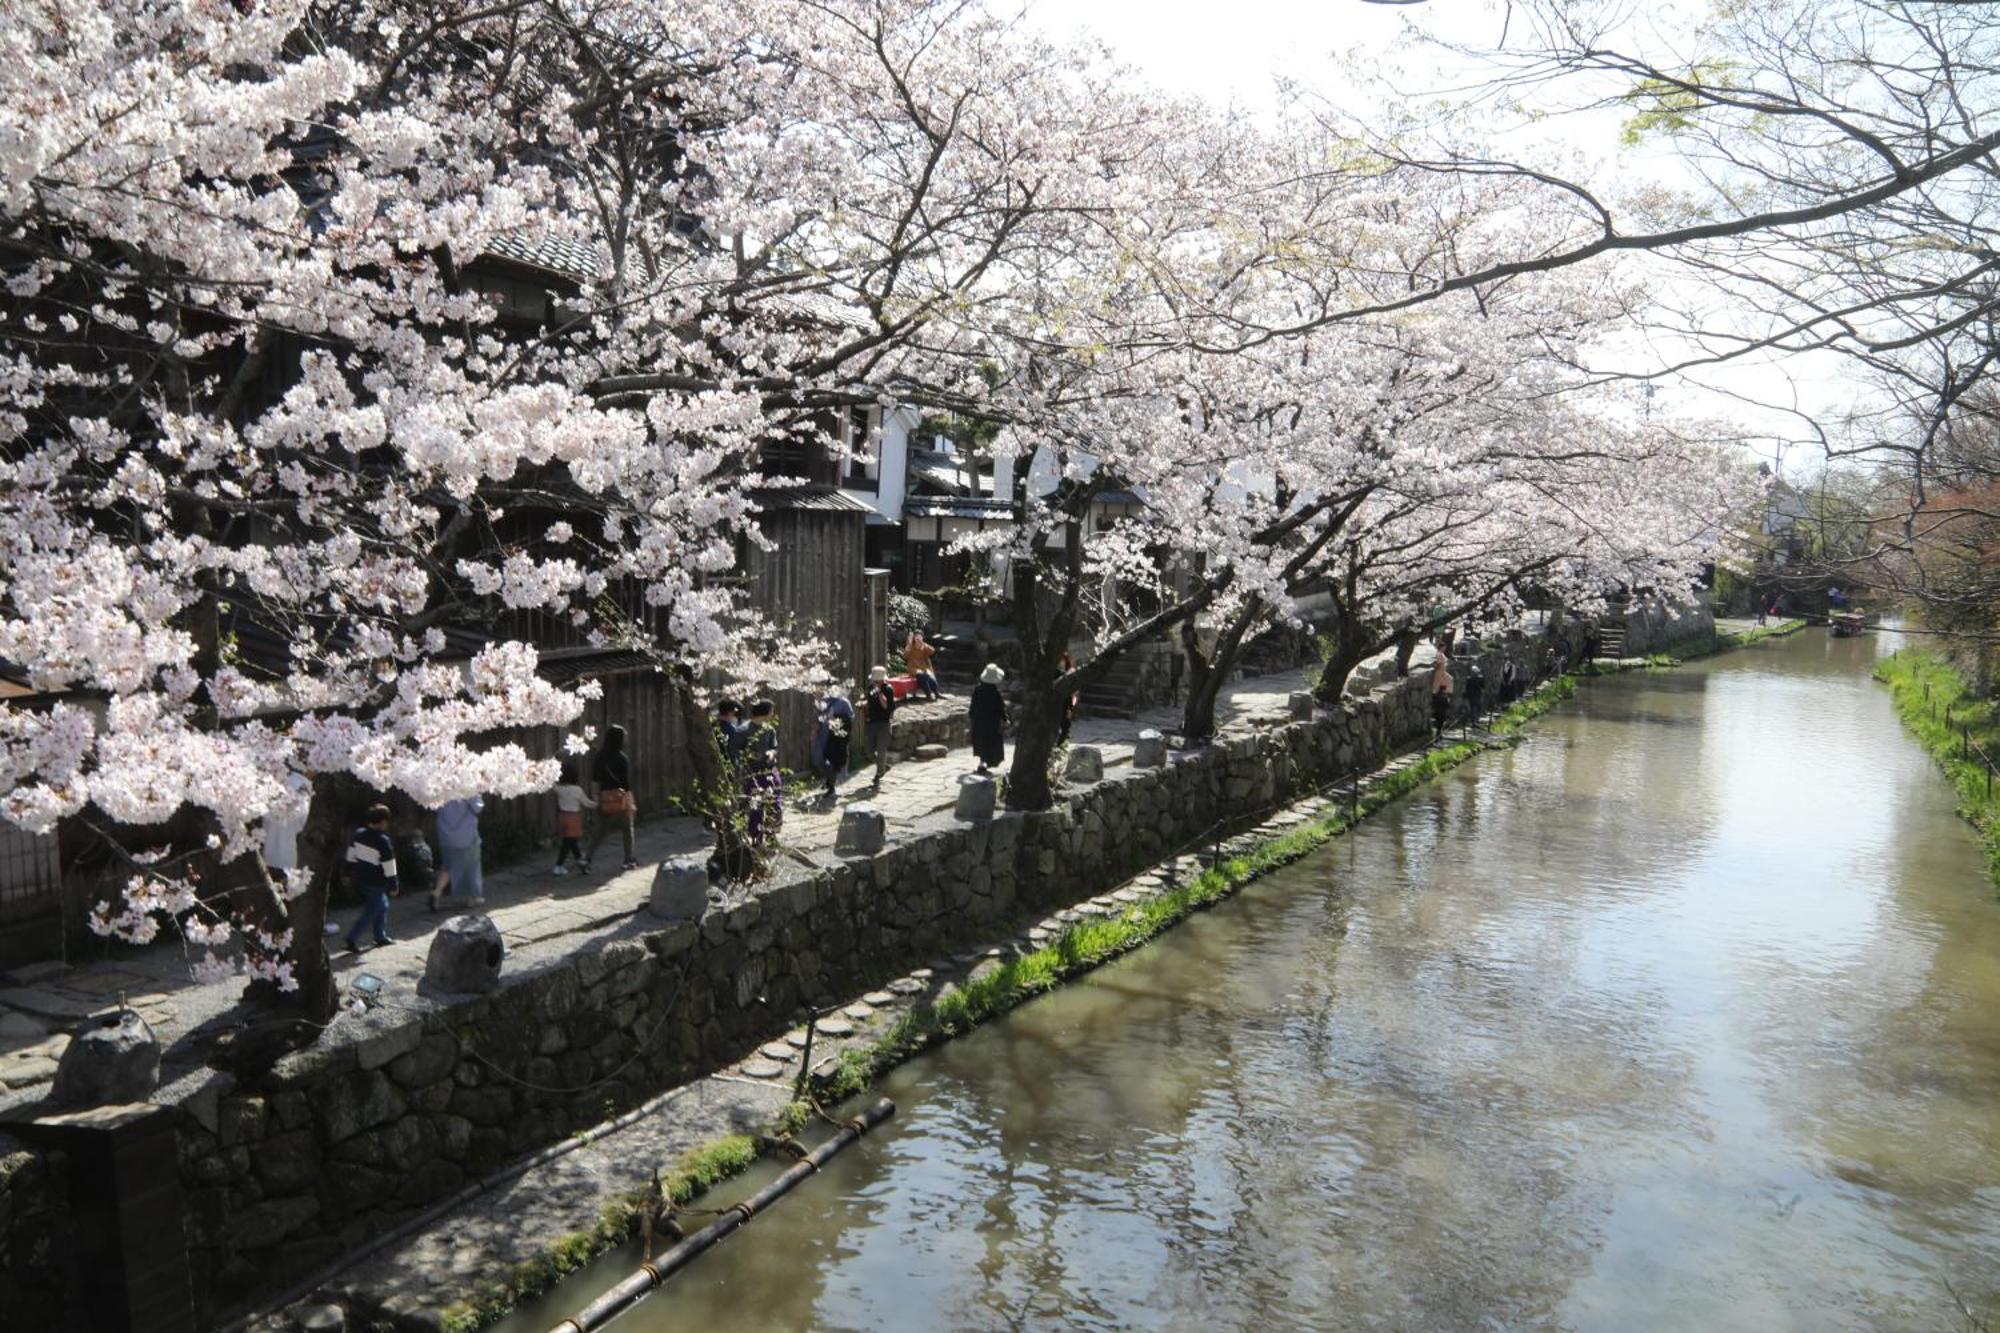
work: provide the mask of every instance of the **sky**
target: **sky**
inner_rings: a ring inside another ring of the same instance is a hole
[[[1276,114],[1281,80],[1301,85],[1349,114],[1369,118],[1371,93],[1358,86],[1351,71],[1369,71],[1402,91],[1420,94],[1461,86],[1477,74],[1409,37],[1414,23],[1452,39],[1490,43],[1498,36],[1501,10],[1483,0],[1436,0],[1407,6],[1352,0],[1027,0],[1026,19],[1056,37],[1095,37],[1145,79],[1165,89],[1262,115]],[[1700,372],[1720,393],[1684,379],[1659,383],[1652,400],[1659,411],[1729,419],[1746,432],[1798,439],[1802,423],[1787,413],[1746,405],[1742,399],[1791,404],[1814,416],[1830,418],[1844,410],[1853,393],[1838,357],[1824,357],[1728,366]],[[1620,144],[1618,120],[1602,113],[1544,122],[1515,140],[1522,149],[1534,146],[1526,134],[1564,153],[1576,170],[1605,179],[1674,168],[1671,162],[1635,160],[1635,151]],[[1620,370],[1650,369],[1661,360],[1678,359],[1675,348],[1634,340],[1606,354]],[[1788,474],[1813,463],[1797,446],[1782,452]],[[1676,0],[1659,0],[1649,15],[1671,25]],[[1754,451],[1776,460],[1780,449],[1765,440]]]

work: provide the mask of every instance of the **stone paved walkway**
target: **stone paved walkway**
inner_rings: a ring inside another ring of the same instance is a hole
[[[92,942],[99,954],[81,961],[26,965],[0,975],[0,1109],[41,1099],[46,1092],[71,1029],[93,1014],[124,1003],[143,1015],[169,1050],[164,1077],[168,1082],[202,1063],[191,1048],[175,1045],[233,1009],[241,987],[233,982],[200,984],[189,975],[194,953],[166,943],[143,950]],[[637,832],[637,870],[607,869],[606,857],[618,854],[615,838],[603,846],[597,870],[589,876],[553,877],[539,860],[486,874],[486,909],[506,937],[512,970],[593,940],[642,928],[633,918],[647,902],[654,869],[665,858],[704,854],[711,841],[694,818],[649,819]],[[893,766],[878,791],[870,789],[866,772],[846,780],[833,807],[787,810],[771,885],[801,877],[831,856],[842,807],[863,799],[884,810],[892,845],[954,806],[958,778],[975,767],[968,750],[925,762],[907,760]],[[359,956],[336,954],[336,970],[344,976],[364,970],[385,980],[385,994],[411,993],[422,973],[431,934],[451,913],[428,914],[422,895],[408,893],[392,903],[390,931],[397,943]],[[1303,685],[1302,671],[1244,678],[1225,689],[1217,714],[1224,733],[1282,723],[1288,694]],[[1100,746],[1108,768],[1129,763],[1136,734],[1143,728],[1177,728],[1179,710],[1162,707],[1134,719],[1078,718],[1072,741]],[[351,909],[336,917],[343,931],[353,918]]]

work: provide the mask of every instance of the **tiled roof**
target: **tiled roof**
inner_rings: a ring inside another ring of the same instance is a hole
[[[543,654],[537,668],[539,675],[554,684],[565,685],[584,679],[657,670],[660,665],[651,654],[639,651],[615,648],[603,648],[574,653]]]
[[[489,246],[489,253],[501,258],[576,280],[587,281],[597,276],[596,247],[568,239],[549,240],[531,244],[513,237],[502,237]]]
[[[830,486],[801,485],[760,487],[751,492],[759,508],[766,511],[794,510],[853,513],[865,515],[873,512],[868,505]]]
[[[908,495],[904,502],[905,517],[943,517],[992,520],[1006,520],[1012,518],[1012,504],[1010,500],[985,497]]]

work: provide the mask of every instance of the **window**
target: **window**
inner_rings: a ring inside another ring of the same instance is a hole
[[[843,413],[840,424],[840,441],[847,454],[843,464],[842,485],[854,489],[873,491],[880,487],[881,408],[849,408]]]

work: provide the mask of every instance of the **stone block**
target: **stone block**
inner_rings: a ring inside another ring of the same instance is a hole
[[[945,744],[930,743],[916,746],[912,753],[913,760],[923,762],[945,759],[950,751]]]
[[[466,914],[449,919],[435,932],[428,956],[424,979],[428,986],[447,993],[483,993],[496,988],[505,952],[504,942],[497,927],[489,916]]]
[[[357,1046],[356,1059],[358,1067],[365,1070],[383,1067],[415,1048],[422,1039],[424,1026],[420,1020],[406,1023],[363,1039]]]
[[[1313,693],[1306,691],[1293,691],[1288,697],[1288,708],[1291,719],[1295,721],[1311,721],[1315,717],[1316,703]]]
[[[159,1085],[161,1046],[149,1025],[135,1011],[119,1010],[78,1031],[62,1055],[53,1079],[52,1100],[60,1106],[82,1107],[147,1101]]]
[[[703,865],[687,861],[666,861],[659,866],[654,876],[648,908],[653,915],[671,920],[699,920],[708,908],[708,874]]]
[[[968,774],[960,777],[955,807],[955,818],[969,821],[990,821],[997,810],[997,784],[989,774]]]
[[[447,1077],[457,1061],[457,1041],[449,1035],[437,1034],[424,1038],[418,1046],[399,1057],[389,1066],[388,1073],[397,1084],[407,1088],[416,1088],[435,1083]]]
[[[1140,732],[1135,746],[1132,763],[1135,769],[1147,769],[1164,767],[1168,761],[1168,748],[1165,736],[1156,729],[1145,729]]]
[[[283,1133],[270,1138],[255,1150],[253,1158],[258,1175],[266,1188],[276,1195],[308,1190],[318,1178],[321,1167],[317,1138],[310,1132],[301,1130]]]
[[[1089,745],[1073,745],[1070,750],[1065,767],[1065,780],[1081,784],[1098,782],[1102,780],[1104,770],[1102,752],[1098,747]]]
[[[836,838],[835,853],[842,856],[868,856],[880,851],[886,844],[886,817],[879,808],[866,804],[854,804],[843,810]]]

